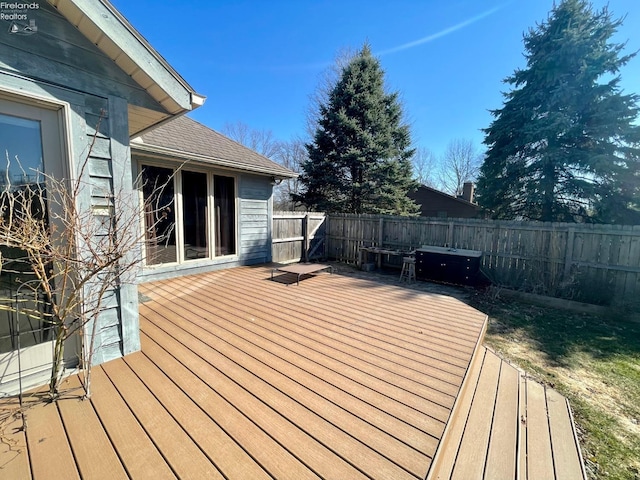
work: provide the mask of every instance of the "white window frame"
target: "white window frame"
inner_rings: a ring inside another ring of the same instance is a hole
[[[54,121],[55,125],[50,123],[46,129],[41,130],[43,151],[48,143],[50,148],[47,155],[50,161],[44,160],[45,174],[58,178],[75,178],[74,157],[71,138],[71,121],[72,111],[70,103],[51,97],[0,87],[0,100],[4,104],[0,110],[9,115],[16,115],[11,111],[26,109],[26,118],[32,118],[28,112],[47,111],[52,114],[47,121]],[[3,370],[0,376],[0,392],[12,394],[18,392],[18,376],[23,374],[27,375],[22,381],[22,390],[35,386],[42,385],[48,381],[53,360],[53,340],[23,348],[19,352],[22,364],[20,373],[15,352],[0,354],[0,364]],[[64,368],[72,366],[73,358],[80,354],[80,344],[76,335],[73,339],[65,346]],[[37,112],[35,117],[42,122],[43,118]]]
[[[164,267],[189,266],[200,263],[207,263],[232,260],[238,257],[239,253],[238,236],[239,226],[238,175],[232,172],[216,170],[199,165],[190,165],[183,167],[172,162],[164,161],[160,159],[143,157],[137,160],[139,178],[142,179],[142,173],[145,166],[151,166],[169,169],[173,171],[175,217],[176,261],[156,264],[148,264],[146,257],[146,248],[143,249],[143,264],[145,269],[160,269]],[[185,259],[184,252],[183,198],[182,185],[182,171],[207,174],[207,226],[207,243],[208,255],[202,258],[192,259]],[[214,181],[214,176],[220,176],[233,178],[234,192],[234,211],[235,215],[234,230],[234,238],[235,252],[231,254],[216,256],[215,232]],[[141,211],[141,225],[144,230],[146,243],[146,228],[145,215]],[[142,206],[144,200],[144,192],[140,189],[139,197]]]

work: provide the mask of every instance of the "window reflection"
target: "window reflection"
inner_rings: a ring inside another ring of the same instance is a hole
[[[201,258],[207,258],[209,255],[207,241],[207,176],[205,173],[182,171],[182,197],[183,219],[184,253],[185,260]]]
[[[177,262],[174,196],[175,194],[172,169],[153,166],[144,166],[142,175],[143,187],[143,194],[145,209],[146,263],[150,265],[164,263]]]
[[[46,216],[44,201],[38,201],[37,197],[28,198],[32,195],[44,198],[44,179],[43,154],[40,121],[0,114],[0,186],[3,214],[8,215],[28,205],[36,216]],[[14,350],[48,341],[51,337],[51,327],[41,317],[47,308],[43,299],[37,298],[27,289],[17,290],[20,284],[35,278],[24,250],[0,244],[0,254],[2,258],[2,268],[0,272],[0,302],[19,305],[20,315],[13,312],[0,310],[0,353],[6,353]],[[13,212],[7,207],[12,204]]]
[[[234,177],[215,175],[187,170],[175,171],[171,168],[143,165],[142,173],[143,191],[145,205],[146,265],[153,265],[232,255],[237,254],[236,237],[236,194]],[[181,193],[177,193],[174,187],[174,176],[180,186]],[[180,215],[176,216],[175,209],[177,204],[181,206]],[[210,245],[211,239],[215,248]]]

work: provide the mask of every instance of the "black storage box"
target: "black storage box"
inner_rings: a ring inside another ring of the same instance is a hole
[[[416,263],[416,278],[419,280],[431,280],[457,284],[472,285],[479,279],[481,251],[430,246],[425,246],[415,251]]]

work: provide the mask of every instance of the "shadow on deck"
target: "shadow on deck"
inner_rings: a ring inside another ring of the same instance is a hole
[[[0,401],[3,423],[0,451],[0,477],[9,478],[210,478],[244,479],[274,478],[405,479],[446,478],[494,478],[490,460],[496,448],[508,445],[516,450],[523,442],[532,455],[540,433],[530,426],[545,419],[526,412],[528,428],[517,427],[523,405],[519,391],[514,392],[503,379],[514,377],[521,384],[517,371],[480,346],[486,327],[486,316],[454,298],[342,275],[319,275],[291,287],[270,280],[270,267],[235,269],[141,285],[140,316],[142,351],[93,368],[93,398],[83,401],[73,395],[81,385],[77,375],[64,381],[70,397],[47,405],[30,396],[21,415],[13,398]],[[498,411],[516,411],[516,426],[503,427]],[[515,475],[523,470],[520,448],[513,462],[501,470]],[[527,409],[540,390],[527,382],[524,388]],[[565,453],[553,448],[557,441],[553,440],[551,460],[553,469]],[[547,404],[561,400],[547,392]],[[552,433],[556,427],[550,416],[546,424]],[[562,431],[573,434],[570,417],[568,427]]]

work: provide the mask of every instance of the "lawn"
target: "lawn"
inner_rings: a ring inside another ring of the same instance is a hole
[[[540,381],[551,386],[569,398],[574,413],[588,476],[594,479],[640,479],[640,315],[615,312],[597,315],[578,313],[530,305],[512,300],[501,300],[499,294],[478,296],[473,302],[475,307],[489,314],[490,321],[485,343]]]

